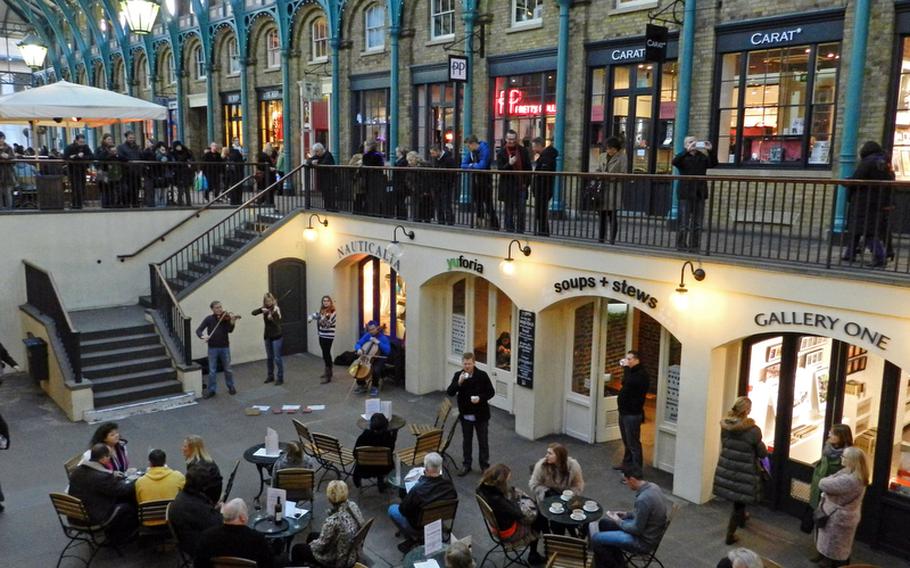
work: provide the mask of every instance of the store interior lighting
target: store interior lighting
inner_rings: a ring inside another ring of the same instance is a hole
[[[519,250],[525,257],[530,256],[532,251],[528,243],[522,246],[520,240],[514,239],[508,244],[508,250],[507,257],[499,263],[499,268],[504,277],[511,277],[516,273],[516,268],[512,254],[512,245],[517,243],[519,246]]]
[[[303,238],[309,242],[315,242],[319,236],[317,229],[313,225],[313,219],[315,218],[317,223],[322,225],[324,227],[328,227],[328,219],[322,219],[318,213],[314,213],[310,215],[307,228],[303,232]]]
[[[393,257],[400,258],[403,256],[404,252],[397,238],[398,230],[401,229],[402,233],[410,240],[414,240],[415,236],[415,231],[407,229],[401,225],[396,225],[393,231],[393,239],[388,247],[388,251]]]
[[[687,287],[685,282],[686,270],[688,268],[691,274],[696,281],[700,282],[704,280],[706,276],[705,270],[701,268],[695,268],[693,262],[687,260],[681,268],[680,281],[673,296],[673,300],[678,309],[683,310],[687,309],[689,304],[689,296]]]

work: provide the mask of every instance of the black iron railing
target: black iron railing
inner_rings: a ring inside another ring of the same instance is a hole
[[[625,174],[524,172],[422,168],[324,166],[307,168],[303,175],[304,201],[306,207],[361,215],[591,242],[792,265],[853,270],[877,270],[892,274],[910,274],[910,184],[899,182],[874,182],[855,180],[710,176],[704,177]],[[702,196],[695,199],[677,199],[673,196]]]
[[[157,265],[153,263],[149,265],[151,289],[151,299],[153,307],[159,314],[165,326],[166,330],[175,341],[182,354],[183,362],[188,365],[192,364],[192,341],[191,318],[185,315],[180,305]]]
[[[57,335],[63,346],[66,358],[76,383],[82,383],[81,349],[80,344],[80,333],[73,324],[64,306],[53,278],[51,274],[43,269],[27,261],[23,261],[25,270],[27,303],[54,322]]]

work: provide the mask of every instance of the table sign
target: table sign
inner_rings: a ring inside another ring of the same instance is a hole
[[[414,568],[440,568],[436,560],[431,559],[424,561],[414,563]]]
[[[274,488],[269,487],[267,491],[266,509],[265,510],[266,514],[272,515],[275,509],[276,502],[280,499],[281,503],[285,503],[284,510],[285,512],[287,510],[286,503],[287,503],[286,496],[286,490]]]
[[[536,313],[523,310],[519,310],[518,321],[517,366],[517,383],[522,386],[529,388],[533,388],[534,343]]]
[[[275,429],[267,428],[267,432],[265,437],[264,448],[267,456],[276,456],[280,454],[278,435]]]
[[[391,409],[392,405],[392,401],[381,401],[380,405],[381,413],[385,416],[387,420],[392,420],[392,411]]]
[[[373,414],[381,412],[381,400],[377,398],[365,399],[365,413],[361,416],[366,420],[370,420]]]
[[[430,556],[441,550],[442,546],[442,519],[438,519],[424,526],[425,555]]]

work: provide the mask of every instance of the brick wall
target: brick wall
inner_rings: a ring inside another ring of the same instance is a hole
[[[591,301],[574,310],[574,315],[572,367],[572,378],[573,390],[581,394],[588,394],[585,385],[590,378],[593,353],[592,349],[594,329],[594,319],[596,302]]]

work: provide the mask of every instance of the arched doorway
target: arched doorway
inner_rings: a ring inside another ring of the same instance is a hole
[[[406,306],[407,302],[407,291],[405,279],[390,265],[374,256],[366,256],[357,263],[358,287],[358,329],[362,331],[370,320],[376,321],[393,340],[397,340],[403,344],[406,338],[407,318]]]
[[[282,314],[283,354],[288,355],[307,351],[306,306],[306,265],[302,260],[294,258],[287,258],[276,261],[269,265],[269,290],[278,298]]]

